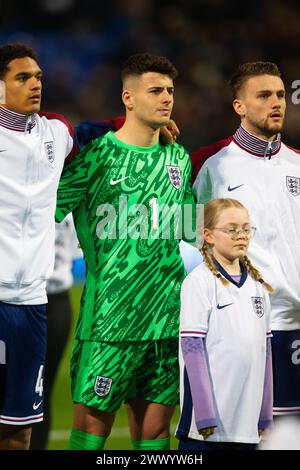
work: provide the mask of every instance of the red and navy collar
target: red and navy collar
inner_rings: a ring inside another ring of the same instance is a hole
[[[26,132],[26,131],[30,132],[32,128],[36,126],[36,114],[29,115],[25,115],[14,112],[7,109],[1,106],[0,107],[0,125],[8,129],[21,132]]]
[[[256,156],[262,157],[266,157],[270,158],[274,155],[280,150],[281,146],[281,135],[282,134],[278,133],[275,141],[266,141],[262,139],[251,134],[247,131],[241,126],[237,130],[233,136],[233,139],[236,144],[244,150]]]

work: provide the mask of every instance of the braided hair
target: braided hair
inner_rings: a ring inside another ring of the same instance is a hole
[[[275,291],[273,287],[263,279],[260,273],[252,264],[250,260],[247,256],[244,256],[242,259],[249,274],[252,278],[259,282],[266,288],[269,293],[274,293],[274,291]]]
[[[213,274],[215,276],[220,279],[220,280],[224,285],[228,285],[229,281],[222,276],[218,271],[213,260],[208,246],[206,242],[204,242],[202,247],[200,251],[203,256],[204,261],[206,265],[210,270]]]

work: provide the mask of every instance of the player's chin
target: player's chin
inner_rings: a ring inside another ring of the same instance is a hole
[[[282,131],[283,125],[283,120],[281,119],[282,120],[278,120],[278,122],[274,122],[269,124],[269,131],[277,133]]]
[[[157,123],[160,127],[163,126],[167,126],[169,124],[170,120],[170,116],[169,114],[167,115],[162,115],[158,117],[156,123],[157,121]]]
[[[29,106],[28,106],[26,110],[24,110],[25,114],[30,115],[28,114],[38,113],[40,110],[40,103],[35,103],[37,104],[33,104]]]

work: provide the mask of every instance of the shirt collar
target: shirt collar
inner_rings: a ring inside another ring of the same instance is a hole
[[[26,132],[27,130],[30,134],[31,129],[36,125],[36,114],[29,115],[25,115],[14,112],[7,109],[1,106],[0,107],[0,125],[8,129],[21,132]]]
[[[248,276],[248,272],[246,267],[240,258],[239,262],[241,271],[241,276],[239,282],[232,278],[230,274],[227,273],[227,272],[214,257],[212,257],[215,265],[220,274],[229,281],[233,284],[237,286],[239,288],[243,286],[243,285],[246,281]]]
[[[237,130],[233,136],[235,143],[244,150],[254,155],[261,157],[270,157],[275,154],[280,150],[281,144],[281,135],[282,134],[278,133],[274,141],[267,141],[260,138],[251,134],[247,131],[241,126]]]

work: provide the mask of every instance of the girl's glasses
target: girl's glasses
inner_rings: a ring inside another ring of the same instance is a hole
[[[229,229],[223,228],[214,227],[214,230],[218,230],[223,232],[230,236],[231,239],[236,240],[240,234],[243,234],[246,238],[250,238],[253,237],[256,229],[255,227],[251,227],[243,229],[227,228]]]

